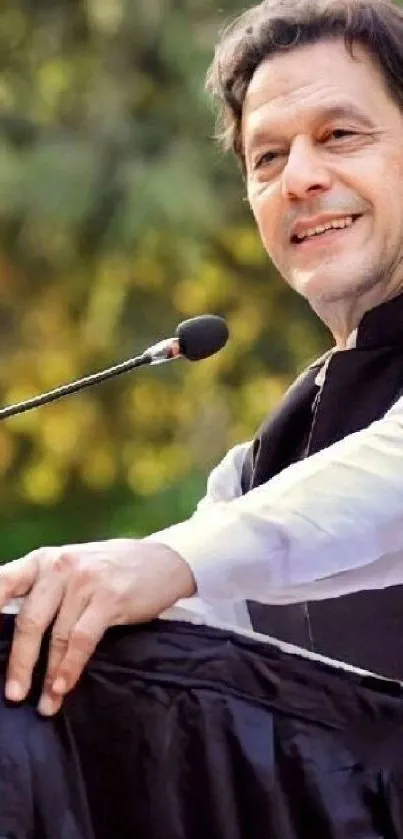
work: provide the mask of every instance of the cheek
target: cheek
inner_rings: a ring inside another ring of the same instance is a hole
[[[260,235],[263,244],[271,259],[277,264],[282,261],[282,253],[284,245],[284,233],[282,229],[281,220],[283,217],[284,210],[275,199],[274,196],[261,195],[257,197],[250,198],[250,204]]]
[[[368,161],[368,165],[360,170],[357,182],[361,187],[360,192],[363,198],[367,201],[374,211],[378,223],[390,230],[391,219],[397,221],[396,212],[401,216],[403,211],[403,192],[400,188],[403,178],[403,158],[400,154],[391,156],[387,159],[376,157]]]
[[[402,174],[398,174],[394,175],[389,172],[385,174],[382,189],[379,191],[377,204],[380,210],[384,212],[384,217],[388,227],[390,224],[391,218],[395,217],[395,221],[397,221],[396,214],[395,216],[396,211],[403,208],[403,195],[398,186],[402,181]]]
[[[381,247],[386,254],[400,246],[403,233],[403,190],[399,188],[403,178],[403,166],[398,160],[386,166],[377,168],[373,166],[372,171],[368,172],[365,186],[366,190],[366,197],[372,205],[373,217],[372,231],[374,236],[373,245]]]

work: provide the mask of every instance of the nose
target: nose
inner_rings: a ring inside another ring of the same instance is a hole
[[[314,197],[330,189],[332,181],[331,174],[319,152],[307,138],[299,136],[294,141],[290,149],[288,160],[282,174],[282,185],[283,195],[289,199],[304,199]]]

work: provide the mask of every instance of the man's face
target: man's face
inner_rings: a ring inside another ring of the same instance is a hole
[[[380,300],[397,291],[403,283],[403,269],[400,265],[403,251],[403,114],[389,94],[380,71],[365,49],[358,45],[354,48],[355,60],[348,54],[342,39],[329,39],[273,56],[259,66],[250,84],[244,105],[242,130],[246,162],[248,196],[266,250],[287,282],[311,302],[343,300],[375,290]]]

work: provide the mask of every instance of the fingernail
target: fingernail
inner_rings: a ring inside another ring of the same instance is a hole
[[[7,699],[11,701],[18,702],[24,698],[24,694],[23,689],[20,683],[14,680],[11,680],[6,683],[5,694]]]
[[[38,710],[42,715],[47,716],[52,716],[55,711],[57,707],[57,703],[48,695],[44,694],[40,699],[38,706]]]
[[[54,682],[52,686],[52,691],[57,694],[62,695],[64,695],[67,691],[67,685],[66,680],[62,677],[58,677]]]

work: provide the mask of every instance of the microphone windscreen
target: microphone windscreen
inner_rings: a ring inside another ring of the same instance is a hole
[[[179,325],[176,331],[176,335],[179,340],[179,346],[181,354],[191,361],[201,360],[214,354],[224,347],[227,341],[229,334],[228,327],[224,319],[215,315],[203,315],[186,320]]]

